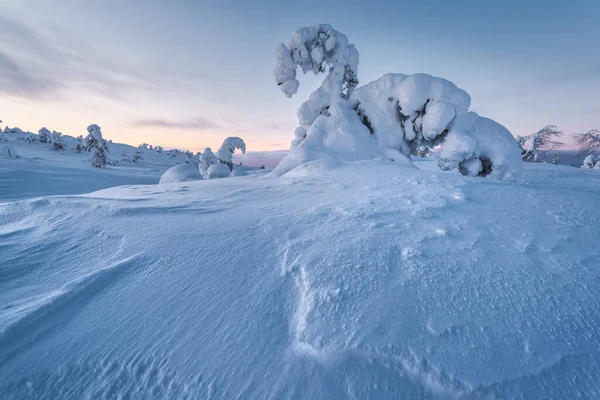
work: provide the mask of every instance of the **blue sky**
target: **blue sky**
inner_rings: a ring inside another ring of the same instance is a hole
[[[107,138],[136,145],[142,142],[195,149],[218,145],[224,136],[239,135],[246,139],[250,150],[286,149],[293,136],[296,109],[323,78],[302,75],[300,93],[290,101],[277,88],[273,76],[275,44],[287,42],[292,32],[300,26],[328,23],[348,36],[360,52],[359,77],[364,84],[388,72],[425,72],[451,80],[472,96],[472,109],[505,125],[514,134],[528,134],[548,124],[555,124],[570,134],[600,127],[600,2],[592,0],[554,1],[336,1],[279,1],[105,0],[0,0],[0,118],[8,125],[37,131],[42,125],[74,135],[81,134],[90,123],[100,124]]]

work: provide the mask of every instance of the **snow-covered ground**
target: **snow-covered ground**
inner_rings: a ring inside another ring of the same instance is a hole
[[[56,185],[71,186],[75,180],[95,181],[92,168],[81,160],[82,177],[60,176],[60,162],[2,159],[0,167],[16,170],[12,184],[1,180],[0,229],[0,399],[115,398],[355,398],[399,399],[437,398],[558,399],[600,397],[600,211],[600,172],[547,164],[529,164],[518,182],[466,177],[454,172],[440,172],[435,162],[417,162],[418,169],[404,168],[385,161],[360,161],[341,164],[333,169],[319,161],[303,166],[280,178],[252,176],[161,185],[142,185],[161,176],[150,167],[125,174],[111,166],[113,183],[135,183],[83,195],[37,196],[58,193]],[[30,180],[27,192],[15,195],[24,179]]]
[[[17,150],[19,158],[3,157],[0,153],[0,203],[48,195],[81,194],[116,186],[135,184],[158,184],[162,174],[174,165],[185,163],[185,153],[178,153],[170,157],[167,150],[160,152],[145,150],[139,155],[143,158],[136,162],[131,161],[138,148],[126,144],[110,143],[109,159],[116,163],[105,168],[95,168],[90,164],[91,154],[85,151],[79,153],[75,152],[76,141],[74,137],[64,136],[66,148],[62,151],[51,150],[48,144],[39,142],[29,143],[18,139],[16,134],[0,134],[0,147],[9,146]],[[244,164],[258,166],[262,163],[269,163],[264,159],[247,159],[243,157],[234,157],[235,164],[243,160]],[[248,153],[252,158],[252,153]]]

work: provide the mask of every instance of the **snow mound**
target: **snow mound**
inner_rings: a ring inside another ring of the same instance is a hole
[[[234,168],[230,175],[231,177],[235,177],[248,176],[249,174],[246,170],[238,168]]]
[[[189,181],[202,180],[203,178],[199,171],[197,166],[193,164],[180,164],[174,166],[166,171],[161,177],[159,183],[162,184],[167,184],[185,182]]]
[[[20,158],[18,153],[16,149],[12,146],[8,145],[4,145],[0,146],[0,158]]]
[[[476,176],[494,176],[500,179],[512,179],[524,169],[518,144],[507,129],[493,120],[481,117],[472,111],[457,118],[451,127],[441,146],[438,164],[443,171],[458,168],[463,175]]]
[[[594,154],[590,154],[585,157],[585,158],[581,167],[583,169],[600,169],[600,157],[595,157],[595,155]]]
[[[205,179],[209,179],[224,178],[229,177],[231,172],[229,168],[226,164],[218,162],[216,163],[211,165],[208,169],[205,175]]]

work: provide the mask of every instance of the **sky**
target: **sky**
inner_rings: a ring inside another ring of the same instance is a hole
[[[106,138],[134,145],[144,143],[195,150],[218,146],[227,135],[244,137],[251,151],[287,150],[297,124],[296,109],[320,83],[324,77],[300,74],[300,92],[292,99],[286,98],[276,85],[273,74],[275,45],[286,42],[298,27],[327,23],[348,36],[360,53],[358,76],[363,85],[389,72],[412,73],[423,72],[449,79],[472,96],[471,109],[506,126],[515,135],[526,135],[552,123],[570,135],[600,127],[600,0],[545,1],[505,0],[353,1],[193,0],[0,0],[0,118],[5,124],[36,132],[42,126],[74,136],[85,133],[86,127],[93,123],[100,125]]]

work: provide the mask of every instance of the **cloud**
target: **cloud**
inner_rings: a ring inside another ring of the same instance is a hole
[[[42,75],[30,73],[24,69],[10,56],[0,50],[0,94],[15,95],[21,97],[38,98],[52,96],[62,87],[61,83]]]
[[[194,90],[194,82],[187,82],[164,71],[155,70],[150,67],[126,65],[121,61],[114,61],[100,53],[82,39],[73,38],[67,39],[70,34],[63,29],[55,29],[50,23],[48,35],[41,30],[31,28],[23,23],[0,16],[0,94],[33,99],[47,97],[58,99],[68,99],[68,94],[84,90],[114,100],[126,100],[138,94],[172,92],[175,88],[183,90]]]
[[[133,126],[141,128],[149,128],[154,127],[168,129],[197,130],[219,130],[223,128],[221,126],[211,121],[204,119],[199,118],[185,121],[170,121],[155,119],[145,119],[137,120],[132,123]]]

